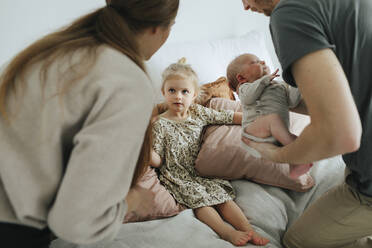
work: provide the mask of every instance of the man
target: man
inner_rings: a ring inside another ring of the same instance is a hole
[[[292,225],[284,236],[283,243],[288,248],[307,247],[311,248],[334,247],[372,247],[372,241],[363,237],[372,236],[372,72],[371,68],[372,60],[372,1],[366,0],[243,0],[244,8],[270,16],[270,29],[275,49],[283,69],[283,78],[287,83],[297,86],[302,94],[305,103],[296,111],[304,113],[308,112],[311,118],[311,123],[293,143],[283,147],[278,147],[265,143],[257,143],[244,138],[244,142],[256,149],[266,158],[278,162],[286,162],[296,164],[309,163],[342,153],[347,167],[345,183],[328,192],[307,209],[301,217]]]

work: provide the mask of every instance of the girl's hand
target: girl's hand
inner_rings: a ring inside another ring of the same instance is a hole
[[[275,78],[280,76],[281,75],[277,74],[279,70],[280,69],[276,69],[270,76],[270,81],[271,81]]]
[[[256,142],[251,140],[244,137],[242,137],[242,141],[249,146],[253,148],[259,152],[261,154],[262,158],[275,162],[280,162],[276,160],[276,157],[278,150],[281,148],[271,143],[263,142]]]

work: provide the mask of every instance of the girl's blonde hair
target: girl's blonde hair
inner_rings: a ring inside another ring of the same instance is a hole
[[[157,27],[168,27],[176,17],[179,5],[179,0],[106,0],[107,6],[99,9],[78,19],[68,26],[56,32],[50,34],[37,41],[22,51],[11,61],[2,74],[0,80],[1,84],[0,89],[0,118],[10,120],[6,105],[7,99],[10,93],[16,91],[18,87],[25,88],[25,80],[22,80],[30,66],[38,62],[42,62],[42,68],[40,72],[42,85],[44,86],[47,80],[48,70],[53,62],[57,59],[66,56],[72,56],[77,51],[83,50],[85,53],[81,60],[77,64],[72,65],[69,72],[74,73],[79,69],[77,74],[69,82],[63,82],[63,85],[57,93],[58,97],[62,95],[92,68],[97,57],[97,49],[102,45],[107,45],[119,51],[127,56],[145,72],[145,69],[142,56],[136,38],[136,36],[148,28]],[[151,127],[149,126],[141,151],[132,183],[134,184],[147,168],[144,164],[148,164],[150,155],[151,137],[150,133]]]
[[[161,89],[163,93],[164,91],[165,82],[170,78],[175,77],[181,77],[185,79],[190,79],[193,84],[195,90],[195,94],[198,95],[199,91],[199,81],[198,77],[196,73],[192,68],[190,64],[186,64],[186,58],[184,57],[180,59],[179,59],[177,63],[174,63],[170,65],[166,68],[162,74],[162,84]]]

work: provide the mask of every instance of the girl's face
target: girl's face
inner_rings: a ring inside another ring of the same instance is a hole
[[[193,102],[196,97],[195,87],[192,81],[189,79],[184,78],[180,76],[172,76],[165,81],[164,86],[162,90],[163,96],[164,96],[168,106],[168,109],[176,113],[185,113]]]

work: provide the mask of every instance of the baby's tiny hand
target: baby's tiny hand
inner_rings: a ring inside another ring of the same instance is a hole
[[[275,78],[280,76],[281,75],[277,74],[279,70],[280,69],[276,69],[270,76],[270,81],[271,81]]]

